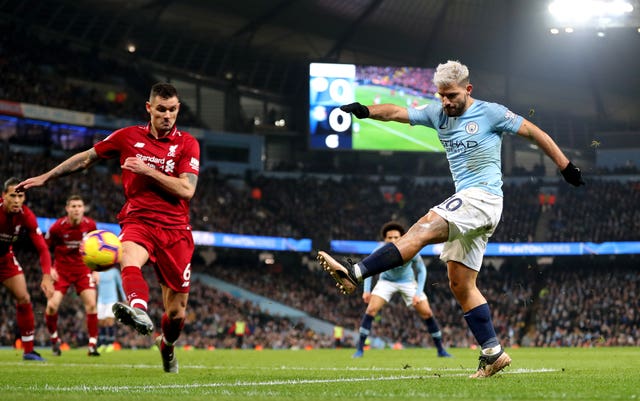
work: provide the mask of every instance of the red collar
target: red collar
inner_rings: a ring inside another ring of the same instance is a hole
[[[170,132],[166,135],[162,137],[156,138],[151,132],[151,124],[152,123],[148,122],[145,128],[147,135],[155,139],[162,141],[172,141],[175,137],[180,135],[176,125],[174,123],[174,125]]]

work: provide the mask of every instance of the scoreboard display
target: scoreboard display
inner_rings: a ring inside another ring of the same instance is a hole
[[[407,107],[415,107],[438,101],[435,97],[435,88],[432,82],[434,69],[410,67],[366,66],[350,64],[324,63],[309,63],[309,145],[311,149],[341,150],[413,151],[442,152],[443,148],[434,129],[393,122],[382,122],[369,119],[359,119],[338,109],[342,105],[359,102],[365,105],[387,103],[392,103]]]

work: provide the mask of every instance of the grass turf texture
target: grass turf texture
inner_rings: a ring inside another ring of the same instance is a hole
[[[354,349],[300,351],[280,350],[190,350],[176,350],[181,367],[178,375],[163,373],[158,350],[126,350],[104,354],[96,358],[89,358],[84,349],[65,352],[61,357],[52,357],[49,350],[41,350],[47,363],[23,362],[20,353],[14,350],[0,350],[0,393],[3,401],[16,400],[179,400],[183,401],[208,399],[230,400],[474,400],[640,400],[640,348],[546,348],[542,349],[526,348],[508,350],[513,359],[512,366],[492,378],[476,380],[466,378],[476,369],[478,352],[466,349],[450,349],[455,358],[437,358],[435,349],[381,350],[366,351],[363,359],[351,359]]]
[[[353,148],[360,150],[420,151],[435,152],[443,152],[444,150],[438,138],[435,130],[422,126],[415,126],[394,122],[383,122],[370,119],[358,119],[354,117]],[[356,99],[363,104],[373,104],[376,96],[380,96],[380,103],[391,103],[407,108],[407,99],[414,99],[414,96],[401,95],[397,90],[394,96],[388,88],[370,85],[365,85],[356,87]],[[433,99],[417,98],[419,105],[424,105],[435,101]],[[360,128],[355,128],[356,123]]]

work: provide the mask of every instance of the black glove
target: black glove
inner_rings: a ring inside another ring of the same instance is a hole
[[[561,170],[561,173],[566,181],[572,185],[575,186],[585,185],[585,183],[582,179],[581,174],[581,170],[570,162],[565,169]]]
[[[365,106],[357,102],[349,104],[340,107],[341,110],[348,113],[353,113],[358,119],[368,118],[370,114],[369,109]]]

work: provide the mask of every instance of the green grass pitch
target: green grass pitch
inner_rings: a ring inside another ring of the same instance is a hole
[[[360,150],[420,151],[433,152],[444,152],[443,148],[439,141],[435,130],[422,126],[411,126],[407,124],[392,122],[383,122],[370,119],[353,119],[353,148]],[[390,88],[370,85],[364,85],[356,87],[356,99],[363,104],[373,104],[377,96],[380,103],[390,103],[408,107],[407,101],[417,100],[417,104],[422,105],[435,101],[430,99],[405,95],[397,92],[392,96]]]
[[[13,350],[0,350],[0,393],[3,401],[16,400],[178,400],[182,401],[199,400],[411,400],[636,400],[640,399],[640,348],[529,348],[507,349],[514,361],[511,366],[492,378],[476,380],[467,377],[476,367],[478,352],[467,349],[450,349],[455,358],[437,358],[434,349],[375,350],[367,351],[363,359],[351,359],[354,349],[297,351],[287,350],[177,350],[181,373],[175,375],[163,373],[158,350],[124,350],[90,358],[84,350],[72,350],[55,359],[47,349],[41,352],[48,362],[22,362],[20,352]]]

